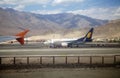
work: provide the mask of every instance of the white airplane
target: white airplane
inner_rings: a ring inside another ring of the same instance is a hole
[[[25,30],[19,33],[14,36],[0,36],[0,42],[3,42],[16,39],[21,45],[24,45],[24,38],[25,34],[30,30]]]
[[[51,47],[55,47],[57,44],[57,46],[68,47],[72,47],[72,45],[77,45],[82,44],[86,42],[92,42],[92,38],[93,30],[95,29],[91,28],[85,36],[81,38],[77,39],[76,38],[72,39],[54,39],[48,40],[45,42],[43,43],[46,44],[50,44]]]

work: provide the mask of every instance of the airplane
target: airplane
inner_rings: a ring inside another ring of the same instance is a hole
[[[10,40],[16,39],[21,45],[24,45],[24,36],[25,36],[28,31],[29,33],[29,30],[25,30],[21,32],[20,32],[14,36],[0,36],[0,42],[4,42]]]
[[[43,43],[48,44],[50,44],[50,47],[73,47],[74,45],[79,46],[77,45],[83,44],[87,42],[92,42],[92,36],[94,28],[91,28],[85,36],[81,38],[77,39],[73,38],[75,39],[55,39],[49,40]]]
[[[91,28],[85,36],[76,40],[71,42],[67,44],[69,48],[70,47],[77,46],[80,44],[83,44],[87,42],[92,42],[93,38],[92,40],[93,30],[95,29]]]

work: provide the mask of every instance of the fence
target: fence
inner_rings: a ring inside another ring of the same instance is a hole
[[[78,65],[83,64],[91,64],[89,65],[96,64],[100,64],[104,65],[105,64],[109,64],[120,65],[120,55],[91,55],[93,56],[85,55],[78,56],[68,55],[64,56],[66,55],[34,55],[36,56],[32,55],[26,55],[28,56],[23,55],[25,56],[0,56],[0,65],[24,65],[22,64],[27,65],[33,64],[31,65],[35,64],[39,65],[48,64],[56,65],[57,64],[80,64]]]

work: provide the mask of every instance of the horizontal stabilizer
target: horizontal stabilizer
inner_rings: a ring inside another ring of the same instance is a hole
[[[24,30],[26,31],[21,32],[15,35],[19,38],[16,38],[17,41],[22,45],[24,45],[24,37],[29,30]]]

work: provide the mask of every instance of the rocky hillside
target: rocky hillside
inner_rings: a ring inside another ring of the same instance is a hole
[[[120,20],[118,19],[119,20],[115,20],[111,21],[108,23],[102,26],[96,27],[94,27],[93,39],[95,40],[98,39],[120,39]],[[32,39],[46,39],[61,38],[79,38],[85,36],[85,35],[88,31],[90,28],[83,28],[81,29],[72,29],[63,33],[64,34],[56,34],[52,33],[54,34],[50,34],[38,36],[29,37]]]
[[[68,31],[70,31],[75,29],[79,30],[78,29],[89,27],[89,28],[92,27],[97,27],[105,24],[109,21],[104,20],[94,19],[86,16],[80,15],[76,15],[67,13],[55,14],[45,15],[35,14],[31,13],[23,12],[16,11],[12,9],[4,9],[0,8],[0,35],[10,35],[17,34],[15,33],[21,31],[20,27],[27,29],[29,29],[32,31],[29,34],[29,36],[38,35],[43,35],[56,33],[54,34],[63,34],[67,32]]]
[[[81,15],[76,15],[68,13],[55,14],[45,15],[35,14],[31,13],[23,12],[16,11],[12,9],[4,9],[0,8],[0,35],[12,35],[16,34],[16,33],[21,31],[21,28],[29,29],[30,31],[28,35],[26,36],[33,36],[38,35],[37,38],[70,38],[74,38],[74,37],[78,38],[84,36],[87,31],[92,27],[96,28],[95,29],[93,36],[95,38],[107,38],[120,37],[120,19],[111,21],[103,20],[95,19]]]
[[[95,32],[94,35],[97,39],[98,37],[103,38],[113,38],[117,37],[118,38],[119,37],[120,39],[120,19],[111,21],[108,23],[102,26],[98,27],[95,28]]]

